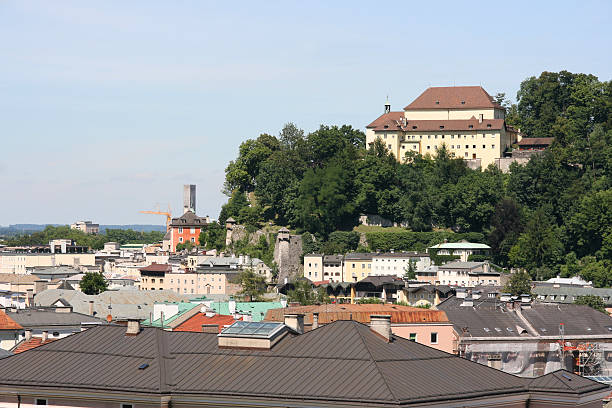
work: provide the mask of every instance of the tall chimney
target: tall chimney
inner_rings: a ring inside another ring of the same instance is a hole
[[[135,336],[139,334],[141,329],[140,328],[140,321],[137,319],[128,319],[127,325],[126,336]]]
[[[43,342],[47,341],[48,337],[48,332],[49,331],[46,330],[42,331],[42,342]]]
[[[27,341],[31,340],[32,336],[32,329],[30,328],[26,328],[25,331],[25,340]]]
[[[370,326],[371,330],[385,338],[389,342],[391,339],[391,315],[370,315]]]
[[[88,305],[88,314],[89,316],[93,316],[94,314],[94,302],[93,300],[89,300]]]
[[[319,313],[317,312],[313,312],[313,315],[312,320],[313,318],[312,325],[312,330],[317,329],[319,326]]]
[[[293,313],[289,314],[284,314],[284,324],[293,330],[300,334],[304,333],[304,314]]]

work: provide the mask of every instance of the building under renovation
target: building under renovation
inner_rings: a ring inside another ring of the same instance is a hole
[[[456,352],[467,359],[517,375],[525,377],[533,377],[550,373],[560,369],[564,369],[585,376],[612,376],[612,318],[587,306],[568,304],[549,304],[531,300],[529,296],[518,298],[505,294],[500,294],[493,289],[468,291],[458,290],[457,295],[446,300],[438,305],[438,309],[444,311],[454,326],[456,348]]]

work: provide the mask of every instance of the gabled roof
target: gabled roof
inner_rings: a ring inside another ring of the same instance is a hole
[[[375,131],[392,131],[415,132],[425,131],[442,133],[456,131],[487,130],[500,130],[504,128],[506,122],[502,119],[484,119],[481,123],[477,118],[473,116],[469,119],[435,120],[405,120],[401,118],[397,118],[390,113],[382,116],[366,127]]]
[[[393,335],[389,343],[365,325],[351,321],[338,321],[301,335],[288,334],[269,350],[225,350],[218,347],[217,333],[170,332],[146,327],[137,336],[126,336],[124,327],[109,326],[93,328],[0,361],[0,386],[42,386],[62,389],[104,390],[174,394],[186,393],[211,397],[236,394],[247,398],[269,398],[286,401],[304,401],[331,400],[353,406],[396,405],[428,401],[450,402],[462,398],[527,392],[526,383],[523,379]],[[149,365],[143,369],[139,369],[144,363]]]
[[[547,145],[547,146],[552,144],[554,140],[554,137],[545,137],[543,138],[522,138],[520,142],[518,142],[519,147],[520,146],[531,145]]]
[[[67,280],[62,280],[61,284],[56,288],[58,289],[71,290],[75,290],[74,289]],[[65,304],[66,306],[69,304]]]
[[[145,267],[138,269],[142,272],[165,272],[167,273],[172,271],[172,267],[168,264],[158,264],[154,262],[153,263]]]
[[[480,86],[457,86],[453,87],[431,87],[427,89],[418,97],[414,101],[404,108],[404,110],[433,109],[463,109],[486,108],[492,108],[503,109],[500,105],[494,102],[491,96]]]
[[[19,330],[23,329],[23,327],[4,312],[4,310],[0,309],[0,330]]]
[[[173,218],[170,225],[174,227],[198,227],[200,228],[208,224],[206,218],[197,216],[193,211],[187,211],[181,216],[177,218]]]

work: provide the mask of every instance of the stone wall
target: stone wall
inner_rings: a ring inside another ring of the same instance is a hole
[[[302,247],[302,238],[298,235],[292,235],[288,233],[279,232],[275,243],[274,254],[274,260],[277,265],[279,270],[278,277],[278,283],[281,284],[287,281],[291,281],[293,278],[301,276],[303,267],[301,263]]]

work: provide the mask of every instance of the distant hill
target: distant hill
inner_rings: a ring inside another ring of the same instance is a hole
[[[65,225],[63,224],[12,224],[8,226],[0,226],[0,236],[12,236],[20,234],[28,234],[44,230],[47,225],[58,226]],[[165,232],[167,228],[163,225],[133,224],[123,225],[110,225],[100,224],[100,231],[102,233],[108,229],[125,229],[123,230],[131,229],[135,231],[149,232],[156,231]]]

